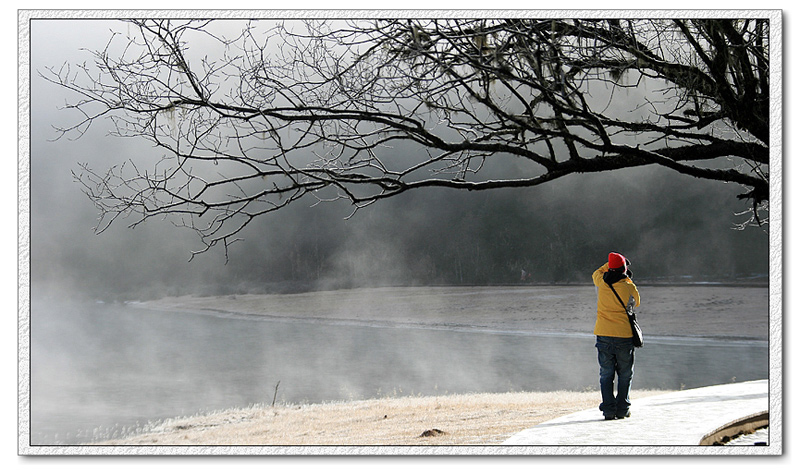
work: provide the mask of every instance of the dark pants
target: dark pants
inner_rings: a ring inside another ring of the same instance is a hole
[[[630,401],[630,388],[633,375],[634,359],[634,347],[631,338],[624,338],[601,336],[597,336],[596,347],[598,351],[598,360],[600,367],[600,386],[602,398],[602,402],[599,407],[606,417],[613,416],[622,417],[629,413]],[[616,397],[614,393],[614,377],[618,376]]]

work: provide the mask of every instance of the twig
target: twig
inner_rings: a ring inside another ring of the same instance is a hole
[[[275,387],[273,399],[271,407],[272,406],[273,408],[276,402],[276,401],[278,390],[279,384],[280,386],[280,381],[278,381]]]

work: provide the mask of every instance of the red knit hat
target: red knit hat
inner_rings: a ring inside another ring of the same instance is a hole
[[[613,252],[609,254],[608,258],[609,270],[616,269],[620,269],[627,270],[626,259],[623,255],[618,253]]]

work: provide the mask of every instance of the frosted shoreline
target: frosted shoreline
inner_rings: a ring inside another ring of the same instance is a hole
[[[97,442],[96,446],[375,446],[447,446],[498,445],[519,431],[560,416],[598,406],[599,393],[558,391],[554,392],[534,392],[458,394],[438,396],[387,398],[302,405],[257,406],[165,420],[151,425],[139,432],[123,438]],[[633,400],[669,392],[654,390],[633,390]]]

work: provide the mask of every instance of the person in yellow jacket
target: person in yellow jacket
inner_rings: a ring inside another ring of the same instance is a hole
[[[594,330],[600,368],[600,385],[602,401],[599,407],[606,420],[620,419],[630,417],[630,389],[633,375],[634,359],[634,349],[630,324],[625,308],[611,289],[610,284],[622,300],[629,306],[640,306],[640,296],[629,269],[630,262],[621,254],[613,252],[608,255],[608,262],[596,270],[592,276],[597,292],[597,317]],[[614,377],[618,378],[616,396],[614,392]]]

